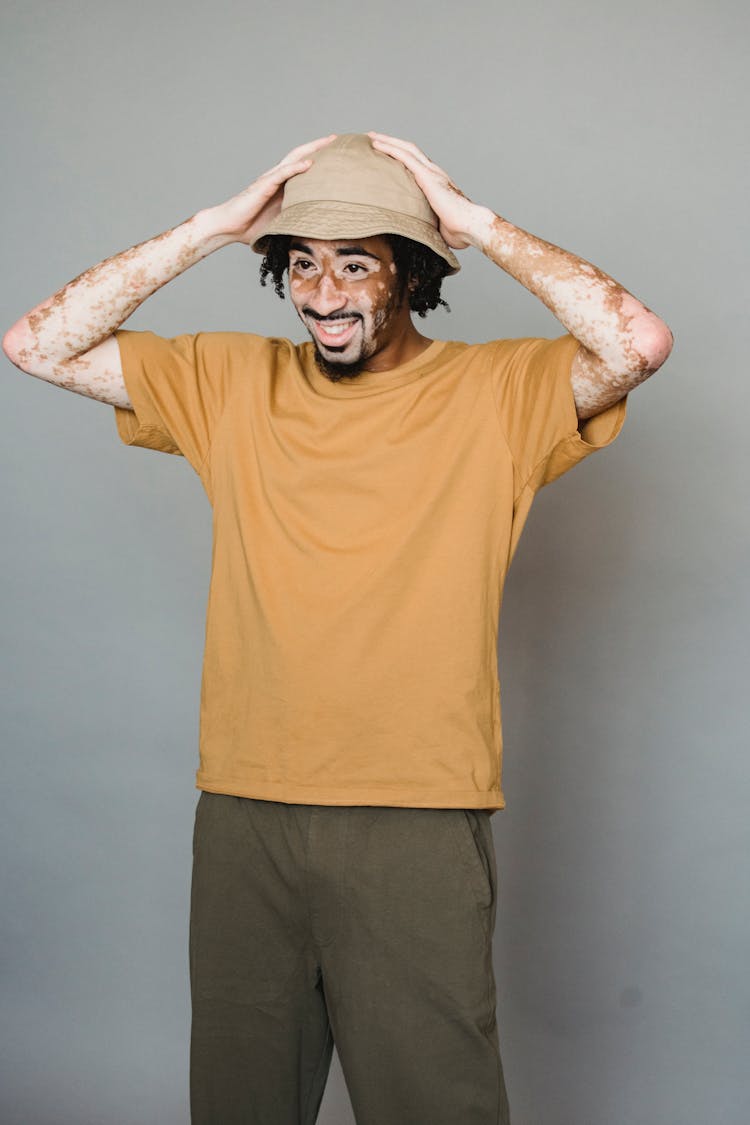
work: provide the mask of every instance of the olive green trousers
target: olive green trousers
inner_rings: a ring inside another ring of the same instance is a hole
[[[196,812],[190,932],[190,962],[193,1014],[191,1046],[191,1120],[196,1125],[312,1125],[317,1120],[335,1042],[357,1125],[506,1125],[509,1119],[495,1016],[496,992],[492,961],[497,879],[489,811],[287,804],[203,792]]]

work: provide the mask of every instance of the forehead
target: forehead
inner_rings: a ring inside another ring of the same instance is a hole
[[[321,257],[344,254],[349,255],[358,249],[376,257],[382,261],[388,262],[392,261],[392,251],[389,243],[383,235],[377,235],[364,238],[328,240],[316,239],[303,236],[293,236],[291,240],[291,250],[303,246],[313,255]]]

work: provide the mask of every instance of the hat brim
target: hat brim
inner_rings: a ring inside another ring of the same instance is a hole
[[[251,245],[255,253],[265,253],[269,236],[279,234],[329,240],[371,237],[386,234],[401,235],[427,246],[445,260],[450,275],[460,271],[460,263],[436,228],[428,223],[410,215],[375,206],[354,204],[331,200],[318,200],[310,202],[293,204],[281,211],[277,217]]]

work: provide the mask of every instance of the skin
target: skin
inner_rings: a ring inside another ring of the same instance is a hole
[[[289,267],[289,292],[296,311],[312,338],[319,367],[333,382],[345,376],[353,378],[362,371],[385,371],[415,358],[432,342],[419,333],[412,322],[408,302],[408,282],[404,284],[398,279],[391,248],[385,238],[378,236],[357,240],[338,240],[330,241],[302,238],[293,241],[290,248]],[[333,335],[338,329],[342,335]]]
[[[413,143],[374,132],[369,133],[374,148],[400,161],[412,173],[437,216],[441,234],[452,249],[477,248],[540,299],[581,345],[572,363],[571,380],[578,418],[585,419],[613,404],[655,372],[669,356],[674,339],[666,324],[618,283],[589,262],[520,229],[487,208],[471,202],[443,170],[436,165]]]
[[[309,168],[312,154],[335,138],[335,133],[296,148],[236,196],[200,212],[178,226],[94,266],[27,313],[4,334],[3,351],[23,371],[70,390],[110,404],[132,409],[122,375],[119,351],[113,332],[156,290],[217,249],[236,242],[251,245],[267,223],[279,213],[285,181]],[[590,263],[519,228],[492,211],[469,200],[444,171],[411,142],[371,132],[373,147],[399,161],[413,174],[437,216],[441,233],[452,249],[477,248],[545,303],[580,345],[572,365],[571,380],[578,418],[587,419],[617,401],[659,368],[672,350],[672,334],[664,322],[609,276]],[[340,252],[354,243],[305,241],[304,265],[296,257],[290,276],[292,302],[316,344],[321,366],[332,380],[362,370],[383,371],[414,358],[431,343],[412,324],[405,294],[400,293],[390,253],[378,238],[355,244],[375,254],[377,270],[365,254],[356,259],[365,272],[342,267],[355,259]],[[315,325],[335,325],[336,319],[355,321],[353,336],[339,352],[331,336],[323,340]]]
[[[235,196],[220,204],[202,211],[170,230],[93,266],[22,317],[4,334],[3,347],[5,354],[20,370],[59,386],[112,405],[133,410],[123,378],[119,349],[113,334],[140,304],[165,284],[214,251],[232,243],[252,244],[266,225],[280,212],[285,181],[309,169],[313,153],[334,139],[335,133],[295,148],[276,165]]]

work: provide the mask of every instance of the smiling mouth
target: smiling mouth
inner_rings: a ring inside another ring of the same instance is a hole
[[[358,318],[351,319],[338,319],[334,321],[323,322],[316,320],[312,320],[312,327],[315,337],[321,345],[329,349],[342,348],[348,344],[353,337],[359,322]]]

